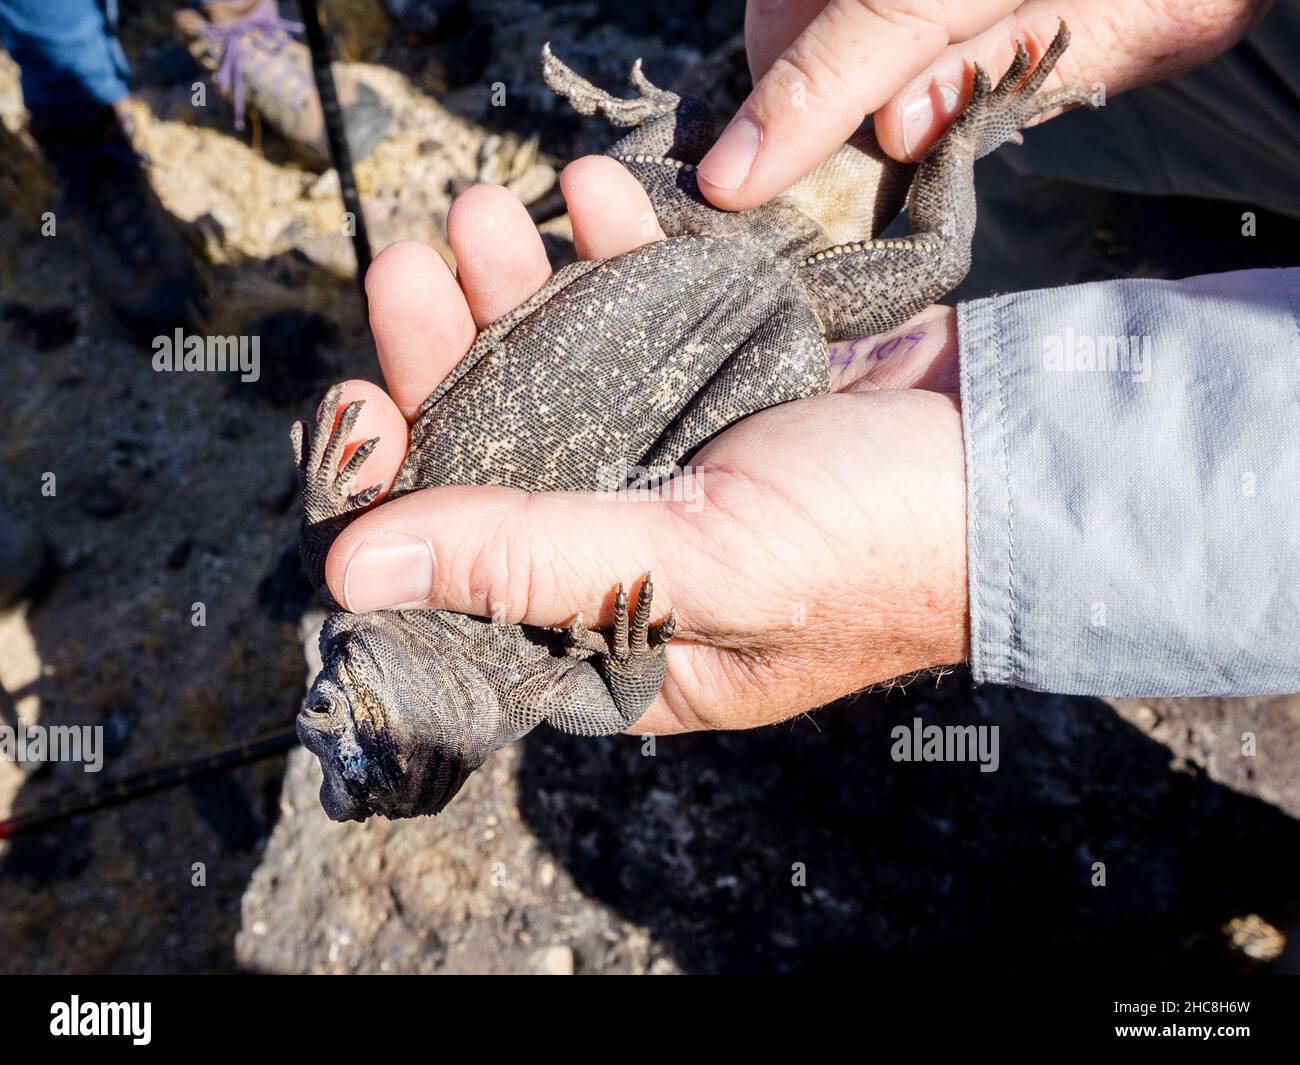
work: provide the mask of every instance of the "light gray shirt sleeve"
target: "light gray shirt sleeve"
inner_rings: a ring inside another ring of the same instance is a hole
[[[1300,269],[1248,271],[1176,281],[1126,280],[999,296],[959,305],[958,326],[967,477],[971,666],[975,680],[1055,692],[1115,696],[1248,695],[1300,692]]]

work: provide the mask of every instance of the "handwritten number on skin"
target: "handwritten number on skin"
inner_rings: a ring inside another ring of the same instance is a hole
[[[900,352],[911,353],[925,337],[925,331],[914,331],[909,333],[880,339],[869,337],[859,338],[849,342],[835,342],[830,345],[830,368],[841,370],[860,363],[871,362],[881,363]]]

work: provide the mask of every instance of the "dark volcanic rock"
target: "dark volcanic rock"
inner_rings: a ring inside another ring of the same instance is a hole
[[[264,576],[257,586],[257,603],[272,618],[279,621],[293,622],[298,620],[314,599],[314,591],[304,573],[297,546],[291,546],[283,551],[273,569]]]
[[[337,328],[321,315],[308,311],[285,309],[271,312],[261,317],[250,329],[250,335],[259,336],[260,376],[256,382],[235,381],[232,387],[236,396],[243,398],[254,396],[278,407],[289,407],[300,404],[322,392],[329,367],[320,349],[337,339]]]
[[[19,337],[41,352],[56,350],[65,346],[78,337],[80,327],[73,308],[60,306],[42,309],[34,309],[20,302],[7,302],[0,310],[0,318],[9,323]]]
[[[126,500],[114,487],[105,480],[99,479],[86,486],[79,498],[81,509],[90,516],[105,520],[110,520],[119,516],[126,508]]]

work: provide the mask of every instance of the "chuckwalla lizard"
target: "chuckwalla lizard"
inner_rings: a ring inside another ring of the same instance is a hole
[[[703,442],[741,418],[774,405],[828,391],[828,341],[885,332],[945,295],[966,275],[975,216],[973,165],[1042,111],[1089,100],[1081,89],[1037,93],[1069,41],[1065,24],[1035,65],[1022,45],[996,87],[977,69],[969,104],[918,166],[904,167],[886,158],[867,132],[823,166],[859,181],[860,239],[839,243],[800,206],[800,188],[752,212],[722,213],[702,199],[693,170],[716,136],[713,118],[704,104],[652,86],[636,63],[630,75],[636,98],[615,99],[578,76],[544,48],[544,80],[578,110],[633,129],[610,150],[646,188],[666,238],[610,260],[580,261],[561,269],[533,298],[484,329],[465,358],[423,404],[412,427],[410,448],[390,495],[446,484],[503,484],[530,491],[637,488],[653,470],[681,466]],[[675,617],[651,625],[653,587],[647,574],[633,602],[619,585],[614,633],[607,637],[585,629],[579,617],[568,630],[544,630],[437,611],[405,610],[352,614],[337,608],[324,584],[324,559],[337,532],[376,498],[377,489],[348,492],[372,441],[340,463],[359,405],[340,411],[338,388],[328,393],[314,422],[293,427],[305,512],[299,545],[312,582],[332,609],[319,636],[323,665],[298,718],[298,735],[323,765],[322,805],[335,820],[412,816],[439,812],[492,752],[543,722],[569,733],[593,736],[621,732],[635,723],[661,688]],[[873,239],[901,207],[904,193],[912,233],[902,239]],[[816,194],[816,174],[801,189]]]

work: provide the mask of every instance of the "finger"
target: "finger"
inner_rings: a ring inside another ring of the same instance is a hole
[[[348,610],[359,612],[403,606],[443,609],[506,621],[559,627],[581,611],[591,626],[612,624],[615,584],[630,583],[648,571],[656,573],[655,617],[662,617],[673,606],[671,575],[683,572],[677,557],[669,557],[681,540],[674,527],[681,519],[670,504],[619,505],[597,493],[530,494],[498,486],[454,486],[428,489],[401,497],[351,523],[333,544],[326,566],[327,582],[336,599]]]
[[[895,3],[831,0],[759,81],[751,95],[697,169],[702,191],[715,206],[733,210],[752,208],[778,194],[831,155],[852,134],[864,116],[882,106],[928,66],[951,41],[964,39],[1003,18],[1020,0],[992,0],[980,5],[899,0]]]
[[[522,203],[506,187],[491,185],[478,185],[461,194],[452,204],[447,221],[448,239],[456,258],[458,279],[475,322],[480,329],[521,305],[545,283],[552,273],[541,238]]]
[[[831,343],[830,348],[831,392],[849,392],[915,388],[952,394],[959,392],[956,315],[953,309],[939,305],[932,305],[900,327],[881,335]]]
[[[460,288],[443,258],[432,248],[414,241],[403,241],[387,247],[373,260],[366,277],[370,322],[382,370],[391,398],[408,421],[413,419],[421,403],[470,348],[476,334],[475,323]]]
[[[1036,11],[1032,4],[1003,19],[972,39],[946,48],[940,56],[875,114],[875,131],[884,151],[901,160],[916,160],[922,157],[962,111],[970,93],[974,64],[981,66],[995,80],[1011,64],[1018,41],[1025,44],[1034,63],[1044,52],[1060,26],[1056,8],[1040,6]],[[1060,87],[1077,67],[1073,46],[1048,78],[1046,88]]]
[[[751,75],[755,83],[768,71],[779,56],[794,42],[826,5],[827,0],[747,0],[744,28],[746,54]]]
[[[340,413],[352,402],[359,400],[364,404],[348,437],[338,464],[341,469],[365,441],[376,438],[379,442],[361,464],[351,483],[357,491],[376,485],[381,485],[380,499],[387,492],[406,455],[408,444],[408,427],[406,419],[386,392],[373,383],[356,378],[342,383],[338,409]]]
[[[607,156],[586,156],[571,163],[561,172],[560,183],[568,208],[577,252],[582,259],[600,259],[611,258],[652,242],[665,238],[645,189],[621,163]]]

